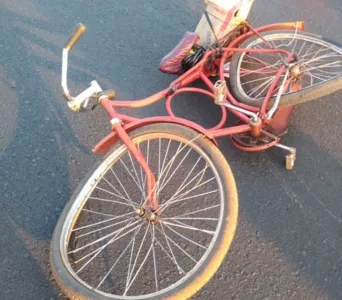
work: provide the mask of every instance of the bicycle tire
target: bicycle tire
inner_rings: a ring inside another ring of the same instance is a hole
[[[238,215],[238,199],[236,186],[233,174],[226,160],[222,154],[214,144],[206,138],[191,129],[175,124],[163,124],[157,124],[149,125],[135,130],[129,134],[132,139],[138,139],[147,135],[164,133],[182,137],[184,139],[191,141],[204,151],[217,170],[219,178],[221,179],[225,205],[223,214],[222,223],[215,244],[204,263],[186,281],[165,293],[151,297],[138,297],[134,299],[149,299],[153,300],[170,299],[188,299],[207,283],[220,266],[228,251],[235,233]],[[63,241],[63,228],[68,217],[71,213],[72,208],[75,207],[75,202],[86,185],[102,164],[105,164],[107,159],[125,146],[120,142],[113,146],[107,155],[102,160],[98,162],[79,185],[72,197],[64,209],[55,228],[51,243],[50,259],[52,272],[53,276],[61,289],[70,299],[75,300],[95,299],[99,300],[120,299],[133,299],[128,297],[109,297],[103,294],[99,294],[93,289],[86,286],[72,274],[62,258],[63,254],[61,250]]]
[[[322,83],[303,89],[282,95],[280,100],[279,107],[291,106],[314,100],[336,92],[342,88],[342,69],[341,74]],[[246,95],[242,90],[240,79],[241,77],[240,71],[241,62],[245,54],[246,53],[235,53],[232,58],[230,68],[230,85],[231,91],[236,100],[242,103],[257,107],[261,107],[265,98],[260,98],[254,99]],[[277,31],[270,31],[262,33],[263,38],[269,41],[280,40],[291,40],[289,39],[308,41],[332,49],[342,57],[342,49],[338,46],[324,39],[320,36],[311,33],[281,30]],[[262,41],[259,36],[254,36],[244,41],[240,46],[240,48],[250,48],[258,42]],[[269,106],[272,106],[276,96],[272,96],[269,102]]]

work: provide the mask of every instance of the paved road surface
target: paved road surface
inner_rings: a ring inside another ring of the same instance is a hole
[[[96,159],[88,149],[110,130],[104,113],[99,110],[86,114],[74,114],[67,110],[59,89],[61,47],[76,22],[83,21],[90,30],[72,55],[72,87],[79,90],[95,77],[107,88],[114,87],[120,98],[136,98],[146,96],[168,84],[170,77],[159,73],[157,68],[159,60],[179,39],[185,30],[193,29],[198,21],[204,6],[201,0],[136,1],[82,0],[67,1],[35,0],[0,0],[0,242],[0,299],[59,299],[59,292],[51,281],[48,261],[49,241],[59,214],[77,184]],[[317,102],[303,105],[295,110],[290,131],[284,142],[298,147],[299,158],[295,171],[288,173],[283,168],[281,151],[275,149],[264,153],[246,154],[232,148],[228,139],[222,139],[220,146],[235,172],[240,194],[240,218],[238,230],[229,256],[215,277],[194,299],[338,299],[342,299],[342,141],[341,131],[342,117],[341,92]],[[342,6],[339,0],[256,0],[251,20],[253,24],[292,20],[306,20],[308,31],[316,32],[342,43]],[[208,108],[207,103],[189,102],[177,103],[178,111],[191,116],[206,126],[212,124],[218,119],[216,107]],[[163,107],[157,106],[146,111],[138,111],[137,115],[158,114],[164,112]]]

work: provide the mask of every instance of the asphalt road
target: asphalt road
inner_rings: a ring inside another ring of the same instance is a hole
[[[82,0],[31,0],[0,0],[0,282],[0,299],[60,299],[60,293],[52,281],[48,263],[49,243],[57,218],[74,189],[97,158],[90,151],[91,147],[108,132],[110,128],[104,113],[99,110],[85,114],[75,114],[67,109],[59,88],[61,49],[69,33],[77,22],[82,21],[88,26],[88,32],[73,52],[71,76],[73,90],[80,90],[95,77],[106,88],[115,88],[119,98],[142,98],[168,85],[171,77],[158,72],[158,61],[174,46],[185,31],[194,29],[204,8],[201,0],[136,1]],[[294,171],[288,173],[283,167],[283,151],[275,149],[255,154],[243,153],[233,147],[228,139],[221,139],[220,147],[230,163],[235,174],[240,194],[240,215],[239,226],[230,254],[212,281],[192,299],[249,299],[342,299],[342,177],[341,92],[318,101],[300,106],[295,110],[289,133],[283,142],[298,149],[298,161]],[[342,6],[339,0],[256,0],[251,18],[251,24],[261,24],[279,21],[303,20],[307,22],[307,30],[323,35],[342,44]],[[213,124],[219,118],[217,108],[205,103],[192,102],[190,97],[187,102],[177,104],[179,112],[205,125]],[[141,116],[164,113],[163,107],[158,105],[149,109],[135,113]]]

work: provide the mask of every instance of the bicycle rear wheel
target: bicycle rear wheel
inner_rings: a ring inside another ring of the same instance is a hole
[[[297,68],[290,69],[290,77],[287,83],[282,97],[279,106],[290,106],[316,99],[332,93],[342,88],[342,49],[316,35],[303,32],[285,31],[269,31],[261,34],[264,40],[257,36],[254,36],[246,40],[240,47],[250,49],[269,49],[270,45],[275,48],[286,50],[294,54],[298,62]],[[230,85],[232,93],[237,100],[243,103],[258,107],[262,105],[264,99],[273,80],[286,58],[285,54],[273,53],[235,53],[232,58],[230,68]],[[276,97],[271,97],[270,106]]]
[[[236,228],[238,211],[237,194],[234,178],[225,159],[216,146],[204,137],[190,129],[174,124],[154,124],[136,130],[129,135],[143,153],[156,177],[156,186],[159,203],[159,216],[153,222],[149,218],[150,212],[137,211],[146,198],[145,184],[146,178],[140,167],[131,156],[125,145],[118,143],[103,160],[94,169],[77,190],[58,221],[51,244],[51,264],[54,276],[59,285],[68,296],[73,299],[187,299],[199,290],[214,274],[223,260],[230,246]]]

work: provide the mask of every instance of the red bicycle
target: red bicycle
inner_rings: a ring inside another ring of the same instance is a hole
[[[279,143],[292,107],[331,93],[342,88],[342,49],[315,35],[303,32],[304,26],[302,22],[269,25],[255,29],[245,22],[214,47],[206,49],[194,47],[190,55],[197,55],[197,61],[168,87],[154,95],[138,101],[117,101],[113,91],[103,91],[97,82],[93,81],[89,88],[76,97],[70,95],[67,85],[68,53],[86,29],[81,24],[65,47],[63,54],[62,86],[70,108],[76,111],[86,110],[90,105],[101,105],[108,114],[113,131],[93,148],[94,153],[107,154],[94,168],[80,185],[65,208],[56,227],[51,243],[51,266],[56,280],[65,293],[73,299],[187,299],[204,286],[218,269],[229,249],[236,229],[238,216],[238,196],[233,174],[225,158],[217,147],[215,138],[231,136],[234,145],[243,150],[258,151],[277,146],[288,151],[286,158],[286,168],[293,168],[296,154],[295,149]],[[214,127],[208,129],[188,120],[178,117],[172,112],[171,103],[175,96],[184,93],[202,93],[222,108],[222,120]],[[140,108],[164,100],[168,115],[141,119],[128,116],[119,112],[119,108]],[[228,111],[240,120],[236,126],[225,126]],[[206,85],[207,89],[186,86],[200,78]]]

